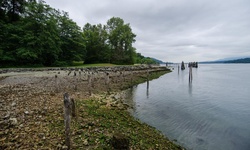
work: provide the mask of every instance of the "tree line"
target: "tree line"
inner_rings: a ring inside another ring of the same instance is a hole
[[[29,65],[52,66],[62,66],[69,65],[74,61],[82,61],[85,63],[104,63],[123,64],[146,63],[156,63],[149,58],[147,58],[136,52],[136,50],[132,45],[135,41],[136,36],[132,31],[130,24],[126,24],[123,19],[116,17],[109,19],[105,25],[99,24],[93,25],[86,23],[83,28],[79,27],[69,16],[67,12],[54,9],[41,0],[1,0],[0,13],[0,66],[22,66]]]

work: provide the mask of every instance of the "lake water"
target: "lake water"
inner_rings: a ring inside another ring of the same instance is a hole
[[[141,84],[129,90],[134,107],[132,112],[135,117],[148,124],[155,127],[168,137],[169,139],[177,141],[177,143],[188,149],[195,150],[250,150],[250,64],[206,64],[202,65],[199,65],[199,68],[193,68],[193,80],[190,84],[188,79],[189,73],[189,69],[182,71],[175,68],[173,72],[164,75],[157,79],[150,81],[147,90],[147,83]]]

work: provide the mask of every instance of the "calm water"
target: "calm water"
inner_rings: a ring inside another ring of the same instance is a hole
[[[227,64],[209,64],[205,65],[199,65],[198,69],[193,69],[193,79],[192,83],[189,83],[188,78],[188,69],[178,72],[177,68],[171,73],[162,76],[158,79],[149,82],[149,87],[147,91],[147,83],[144,83],[137,86],[130,90],[134,106],[133,115],[142,121],[155,127],[161,131],[172,140],[177,140],[178,143],[188,149],[199,150],[250,150],[250,64],[235,64],[231,65]]]

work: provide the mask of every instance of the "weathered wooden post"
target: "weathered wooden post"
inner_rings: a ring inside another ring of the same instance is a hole
[[[68,76],[71,74],[71,71],[69,71]]]
[[[179,73],[180,68],[178,64],[178,75]]]
[[[90,97],[92,94],[92,78],[90,74],[88,74],[88,86]]]
[[[109,73],[106,73],[106,78],[105,82],[108,94],[110,94],[110,86],[109,83],[110,85],[110,80]]]
[[[70,149],[70,124],[71,118],[70,120],[71,108],[71,101],[68,93],[65,93],[64,96],[64,114],[65,130],[65,143],[68,149]]]
[[[59,92],[58,81],[58,77],[59,76],[55,75],[55,80],[56,92],[58,93]]]
[[[75,88],[73,88],[76,92],[77,90],[77,86],[78,80],[76,71],[74,71],[74,83],[73,87]]]

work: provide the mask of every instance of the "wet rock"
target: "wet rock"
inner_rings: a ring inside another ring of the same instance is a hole
[[[120,149],[118,150],[128,150],[129,148],[129,139],[124,135],[120,133],[115,133],[113,136],[112,140],[111,138],[111,143],[114,149],[116,150]]]

